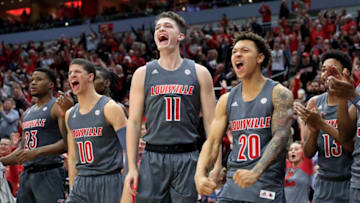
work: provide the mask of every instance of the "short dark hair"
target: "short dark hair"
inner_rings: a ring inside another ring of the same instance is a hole
[[[185,21],[180,15],[176,13],[171,11],[166,11],[168,12],[163,12],[156,17],[155,22],[155,26],[159,20],[163,18],[169,18],[175,21],[181,33],[186,34],[187,25]]]
[[[82,66],[88,73],[93,73],[94,75],[94,80],[96,76],[96,73],[95,66],[88,60],[81,58],[76,58],[72,60],[70,65],[74,65],[73,64]]]
[[[47,68],[38,68],[33,72],[42,72],[46,74],[48,78],[54,85],[55,87],[57,83],[56,82],[56,78],[55,73],[51,70]]]
[[[338,50],[331,50],[326,52],[325,52],[321,58],[322,65],[327,59],[335,59],[341,63],[343,67],[344,68],[342,69],[347,68],[351,74],[352,68],[352,61],[349,55],[342,51]]]
[[[100,73],[105,80],[107,80],[111,81],[111,75],[109,71],[99,66],[95,66],[95,70],[100,72]]]
[[[235,39],[233,45],[234,46],[238,41],[243,40],[249,40],[254,42],[259,53],[263,53],[264,55],[264,59],[262,63],[261,64],[262,67],[266,67],[268,66],[270,62],[272,57],[270,48],[266,41],[260,36],[254,33],[250,32],[241,32]]]

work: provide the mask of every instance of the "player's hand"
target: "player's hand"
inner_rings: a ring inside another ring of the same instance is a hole
[[[254,184],[255,184],[259,177],[259,174],[258,174],[251,170],[242,169],[238,169],[233,176],[233,180],[235,183],[236,184],[242,188],[245,188],[253,185]]]
[[[64,93],[62,91],[58,91],[59,94],[56,100],[56,102],[60,107],[60,108],[64,114],[65,116],[65,112],[74,105],[74,101],[70,94],[70,92]]]
[[[23,149],[19,151],[20,152],[16,154],[16,158],[20,164],[21,163],[22,163],[33,160],[34,159],[38,156],[38,152],[35,148],[34,150]]]
[[[219,170],[214,168],[214,169],[210,171],[209,176],[209,178],[215,182],[216,184],[216,189],[220,189],[226,180],[226,169],[224,166],[223,168]]]
[[[324,117],[324,113],[319,113],[316,107],[311,108],[313,109],[308,109],[303,106],[303,105],[299,103],[295,103],[294,106],[294,108],[297,114],[304,122],[309,128],[310,131],[314,133],[316,133],[320,128]]]
[[[137,170],[129,170],[128,174],[126,176],[124,186],[124,191],[127,191],[131,193],[131,195],[136,196],[137,192],[138,182],[138,177],[139,175]]]
[[[216,188],[217,185],[215,181],[208,177],[204,176],[195,176],[195,182],[196,188],[199,194],[204,195],[209,195],[213,193]]]
[[[330,91],[339,98],[341,99],[345,99],[350,101],[354,99],[357,96],[356,91],[353,84],[354,84],[349,72],[347,69],[344,69],[343,73],[341,78],[330,76],[328,79],[329,91]]]

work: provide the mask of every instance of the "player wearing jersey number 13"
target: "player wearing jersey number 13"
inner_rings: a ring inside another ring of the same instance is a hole
[[[222,191],[219,196],[218,202],[226,202],[241,201],[262,203],[267,202],[285,202],[284,189],[285,157],[285,150],[290,130],[293,100],[291,92],[280,84],[264,77],[260,69],[267,66],[271,58],[270,49],[262,37],[252,33],[242,33],[235,39],[231,59],[234,70],[241,83],[219,99],[216,109],[215,118],[211,125],[208,139],[205,143],[200,154],[195,179],[197,189],[200,194],[211,194],[215,188],[215,183],[206,175],[213,165],[224,133],[229,123],[234,142],[232,151],[228,160],[227,180]]]
[[[341,142],[343,135],[340,135],[337,129],[338,122],[337,119],[337,112],[342,100],[336,96],[331,88],[328,88],[327,92],[317,96],[310,98],[306,108],[296,102],[295,107],[295,111],[306,124],[304,131],[304,154],[309,158],[314,156],[318,151],[318,164],[319,166],[317,179],[315,185],[313,203],[328,203],[349,202],[351,167],[353,160],[351,152],[353,151],[353,142],[347,143]],[[327,52],[323,55],[321,60],[322,64],[321,68],[322,72],[321,77],[325,82],[325,86],[328,87],[328,81],[329,77],[334,77],[339,78],[343,77],[343,72],[346,68],[350,73],[352,68],[351,58],[341,51],[337,50]]]

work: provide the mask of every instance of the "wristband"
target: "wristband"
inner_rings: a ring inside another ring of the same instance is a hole
[[[360,102],[359,104],[360,99],[360,95],[358,95],[351,101],[352,105],[353,103],[357,108],[360,107]]]

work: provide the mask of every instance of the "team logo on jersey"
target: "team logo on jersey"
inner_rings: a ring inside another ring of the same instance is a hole
[[[157,69],[154,69],[152,72],[152,74],[158,74],[159,73]]]
[[[191,73],[192,72],[188,69],[187,69],[183,72],[187,75],[190,75]]]
[[[100,115],[100,110],[95,110],[95,115],[98,116]]]
[[[43,109],[43,111],[46,111],[48,108],[46,105]]]
[[[275,198],[275,192],[264,190],[260,190],[260,196],[259,194],[260,198],[261,198],[274,200]]]
[[[267,103],[267,98],[262,98],[260,102],[263,104]]]
[[[236,101],[232,103],[231,106],[239,106],[237,102]]]

